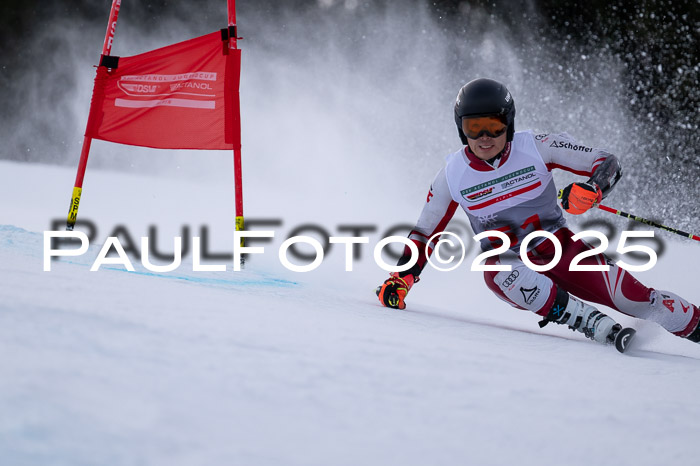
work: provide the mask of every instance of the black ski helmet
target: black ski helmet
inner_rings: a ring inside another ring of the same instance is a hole
[[[511,94],[503,84],[491,79],[481,78],[471,81],[462,87],[458,94],[454,108],[455,120],[460,138],[464,145],[468,145],[468,140],[462,129],[462,118],[468,116],[486,116],[495,115],[503,118],[508,127],[507,132],[507,141],[512,141],[514,132],[515,105]]]

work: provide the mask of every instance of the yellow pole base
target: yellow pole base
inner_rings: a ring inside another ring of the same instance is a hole
[[[82,188],[77,186],[73,188],[67,220],[67,225],[66,229],[70,231],[74,229],[75,224],[77,220],[77,215],[79,207],[82,192]]]

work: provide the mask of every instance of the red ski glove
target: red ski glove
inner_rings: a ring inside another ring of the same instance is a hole
[[[390,278],[377,288],[376,293],[381,303],[386,307],[404,310],[406,307],[404,300],[406,295],[414,283],[418,281],[418,278],[410,274],[400,278],[398,272],[392,273]]]
[[[592,183],[584,182],[570,183],[570,185],[560,191],[561,207],[567,212],[574,215],[579,215],[584,213],[599,203],[602,199],[602,191],[598,186]]]

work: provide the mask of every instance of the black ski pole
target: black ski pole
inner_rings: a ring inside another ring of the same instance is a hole
[[[600,204],[596,206],[602,210],[608,212],[624,217],[649,225],[657,228],[689,238],[700,242],[700,236],[689,233],[672,228],[638,216],[630,214],[626,212],[605,206],[605,205]]]

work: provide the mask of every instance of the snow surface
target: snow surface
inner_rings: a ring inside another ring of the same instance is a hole
[[[291,228],[308,221],[323,223],[333,234],[338,223],[377,223],[379,232],[369,236],[371,248],[385,229],[399,221],[413,221],[432,172],[416,190],[415,207],[386,216],[372,200],[374,185],[355,173],[340,193],[328,188],[322,201],[295,197],[296,178],[270,185],[254,181],[261,167],[251,166],[246,187],[248,216],[282,218],[284,223],[263,255],[252,258],[242,272],[192,272],[190,256],[176,272],[149,273],[135,260],[133,274],[114,264],[91,273],[88,269],[110,230],[123,223],[134,237],[145,236],[149,225],[158,225],[158,239],[164,251],[183,225],[209,225],[213,251],[231,252],[233,224],[230,154],[214,155],[207,162],[213,171],[211,179],[162,178],[88,169],[79,217],[92,219],[101,228],[87,255],[54,261],[51,272],[42,271],[43,230],[48,230],[51,219],[64,219],[75,169],[0,162],[0,296],[0,465],[243,465],[612,464],[621,465],[696,464],[700,422],[700,346],[668,334],[656,325],[611,313],[618,321],[638,328],[638,348],[624,356],[557,325],[539,329],[536,316],[510,308],[488,292],[479,273],[468,271],[469,261],[451,273],[428,270],[409,295],[405,312],[381,308],[373,290],[387,275],[372,262],[367,248],[353,272],[343,272],[343,250],[335,248],[317,271],[303,274],[286,271],[275,257],[278,245]],[[654,270],[636,275],[644,282],[700,302],[697,284],[698,244],[671,242]]]

